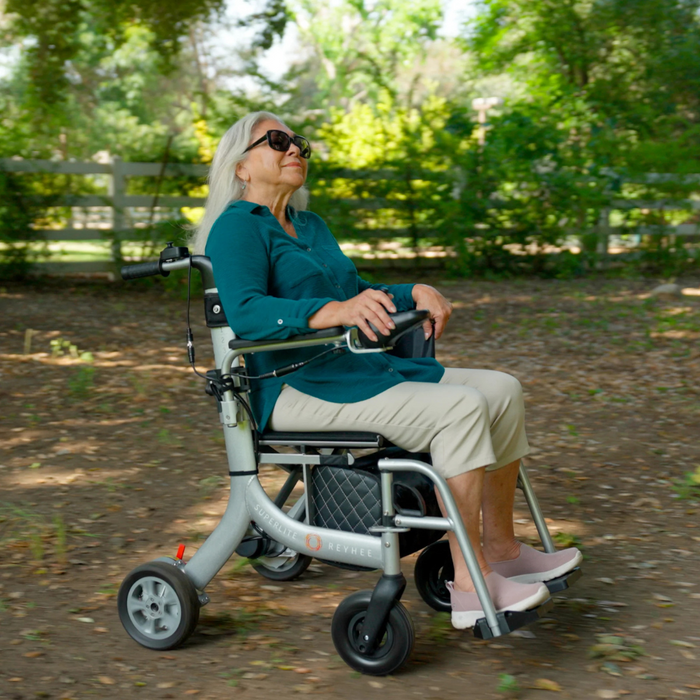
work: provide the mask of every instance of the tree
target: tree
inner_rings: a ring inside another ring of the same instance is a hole
[[[621,141],[616,163],[632,166],[639,151],[654,142],[670,143],[683,135],[686,147],[692,133],[693,158],[697,157],[698,131],[693,128],[700,124],[700,0],[635,0],[482,0],[481,12],[465,46],[478,54],[483,69],[487,71],[510,71],[517,80],[527,83],[530,99],[537,100],[553,91],[561,102],[584,101],[590,110],[589,128],[593,134],[608,129]]]
[[[428,48],[435,40],[442,15],[441,0],[339,0],[330,4],[324,0],[289,0],[290,13],[298,26],[304,45],[310,47],[312,55],[303,70],[313,69],[316,86],[315,105],[327,109],[333,106],[350,107],[353,101],[378,102],[386,92],[396,100],[405,100],[409,93],[415,92],[415,76],[411,75],[416,64],[425,60]]]
[[[54,105],[61,102],[74,79],[70,65],[83,48],[85,27],[93,28],[102,43],[111,41],[115,47],[127,41],[128,30],[136,24],[148,29],[150,48],[154,49],[162,60],[164,69],[171,67],[173,59],[180,51],[182,37],[187,35],[191,24],[198,20],[208,19],[215,11],[221,10],[224,0],[174,0],[164,3],[154,0],[7,0],[6,11],[11,19],[9,34],[16,40],[24,38],[29,79],[27,85],[32,98],[34,112],[44,114]]]

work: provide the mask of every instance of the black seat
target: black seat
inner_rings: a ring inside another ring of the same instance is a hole
[[[319,447],[336,447],[369,449],[384,447],[392,444],[379,434],[372,432],[333,431],[323,432],[299,432],[265,431],[259,438],[259,445],[281,445]]]

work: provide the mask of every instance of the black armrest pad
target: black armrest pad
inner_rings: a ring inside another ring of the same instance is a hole
[[[320,339],[328,337],[335,337],[341,335],[345,332],[345,328],[341,326],[319,330],[313,333],[298,335],[283,339],[255,341],[237,338],[229,342],[229,348],[233,350],[242,349],[253,346],[261,346],[277,344],[287,342],[293,342],[301,340],[307,340]]]

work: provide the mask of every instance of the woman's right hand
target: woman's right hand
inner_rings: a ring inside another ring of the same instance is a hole
[[[392,301],[393,296],[374,289],[367,289],[358,295],[344,302],[333,301],[328,303],[308,319],[309,327],[316,329],[320,329],[342,325],[347,327],[358,326],[372,342],[378,339],[376,335],[369,326],[370,321],[383,335],[388,335],[395,326],[387,313],[395,313],[396,309]]]
[[[345,326],[357,326],[372,342],[378,339],[368,324],[372,323],[383,335],[389,335],[395,325],[387,313],[396,313],[396,308],[392,302],[393,295],[387,294],[381,291],[373,289],[367,289],[358,295],[344,302],[340,302],[339,315],[339,322]]]

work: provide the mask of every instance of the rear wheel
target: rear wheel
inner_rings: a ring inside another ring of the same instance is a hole
[[[290,581],[295,579],[302,575],[312,562],[312,557],[307,556],[286,548],[279,556],[264,556],[250,560],[252,566],[260,575],[270,580],[277,581]]]
[[[422,598],[430,607],[440,612],[451,612],[451,602],[449,593],[445,582],[454,580],[454,569],[448,540],[441,540],[426,547],[417,558],[414,571],[414,578],[417,589]]]

